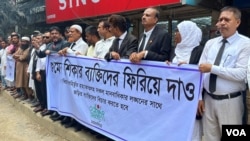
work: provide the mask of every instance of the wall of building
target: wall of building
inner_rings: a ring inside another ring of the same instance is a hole
[[[183,20],[190,20],[209,16],[212,18],[211,23],[207,23],[205,24],[199,23],[204,32],[207,32],[207,28],[209,28],[209,38],[216,36],[215,33],[216,29],[214,25],[216,24],[219,14],[219,9],[223,6],[227,4],[236,5],[240,3],[237,3],[225,0],[226,1],[221,1],[213,0],[214,2],[212,3],[208,0],[200,0],[198,5],[184,5],[180,4],[171,6],[162,6],[158,7],[161,13],[160,20],[161,24],[166,23],[166,29],[172,34],[175,27],[177,23]],[[68,21],[51,24],[47,24],[45,20],[45,0],[16,0],[16,4],[19,6],[17,10],[24,14],[27,23],[22,23],[18,28],[19,32],[28,33],[32,32],[34,30],[39,30],[44,31],[53,25],[57,25],[62,28],[64,28],[69,25],[75,23],[85,26],[89,24],[93,25],[97,25],[98,19],[104,17],[98,17],[83,19],[79,19]],[[141,23],[141,17],[144,10],[137,10],[129,12],[119,13],[129,19],[131,27],[130,27],[129,31],[133,34],[138,37],[143,30]],[[243,8],[243,19],[239,29],[240,33],[248,36],[250,32],[249,19],[249,15],[250,11],[245,7]],[[215,7],[210,7],[215,4]]]

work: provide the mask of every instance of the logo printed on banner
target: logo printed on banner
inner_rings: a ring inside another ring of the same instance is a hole
[[[105,117],[105,112],[102,110],[101,109],[100,105],[97,104],[93,106],[89,106],[91,107],[89,108],[91,117],[97,120],[99,121],[97,122],[105,121],[104,115]]]
[[[48,109],[58,111],[63,114],[73,115],[79,122],[87,127],[112,139],[117,141],[138,140],[152,140],[163,141],[167,140],[174,141],[187,141],[191,140],[191,135],[194,123],[194,118],[197,111],[198,98],[202,87],[202,74],[195,65],[175,66],[167,66],[164,62],[144,61],[137,65],[133,64],[127,59],[122,59],[119,62],[115,61],[108,62],[94,58],[85,57],[65,56],[60,57],[56,53],[48,56],[46,65],[48,93]],[[185,125],[176,132],[171,132],[182,125]],[[154,130],[148,131],[154,126]],[[163,130],[166,134],[162,134]]]

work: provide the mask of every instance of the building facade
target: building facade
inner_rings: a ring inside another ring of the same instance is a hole
[[[221,8],[227,5],[235,6],[241,9],[243,17],[241,26],[239,28],[239,32],[248,36],[250,35],[250,27],[249,23],[250,19],[250,2],[242,0],[157,0],[146,2],[143,0],[123,0],[119,1],[115,0],[88,0],[90,1],[82,0],[11,0],[13,1],[3,0],[0,5],[0,7],[8,7],[4,2],[9,4],[15,12],[6,12],[12,15],[2,16],[1,11],[0,12],[0,16],[11,21],[6,25],[0,19],[0,28],[9,29],[1,32],[7,32],[16,31],[22,34],[28,34],[35,30],[46,31],[51,25],[57,25],[63,29],[67,26],[69,26],[74,23],[81,24],[83,28],[89,25],[97,26],[98,20],[107,17],[112,14],[121,14],[127,18],[130,32],[138,37],[143,29],[141,25],[141,17],[144,9],[151,6],[157,7],[160,11],[160,19],[159,24],[165,27],[168,32],[172,34],[178,23],[184,20],[191,20],[197,23],[203,31],[203,38],[204,43],[206,40],[215,36],[216,30],[215,25]],[[8,28],[4,27],[8,25]]]

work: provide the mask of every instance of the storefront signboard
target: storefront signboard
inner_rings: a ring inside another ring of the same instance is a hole
[[[181,0],[46,0],[46,22],[49,23],[54,23],[64,21],[75,20],[73,19],[87,18],[100,16],[112,14],[117,13],[117,14],[130,11],[142,9],[149,7],[156,6],[171,5],[181,3]]]

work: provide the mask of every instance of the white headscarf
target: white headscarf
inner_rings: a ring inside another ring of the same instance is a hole
[[[181,42],[176,45],[175,52],[175,56],[172,62],[174,63],[178,63],[183,62],[189,63],[189,61],[191,54],[192,50],[199,45],[201,41],[202,35],[201,29],[195,23],[191,21],[183,21],[177,25],[177,27],[181,36]]]

